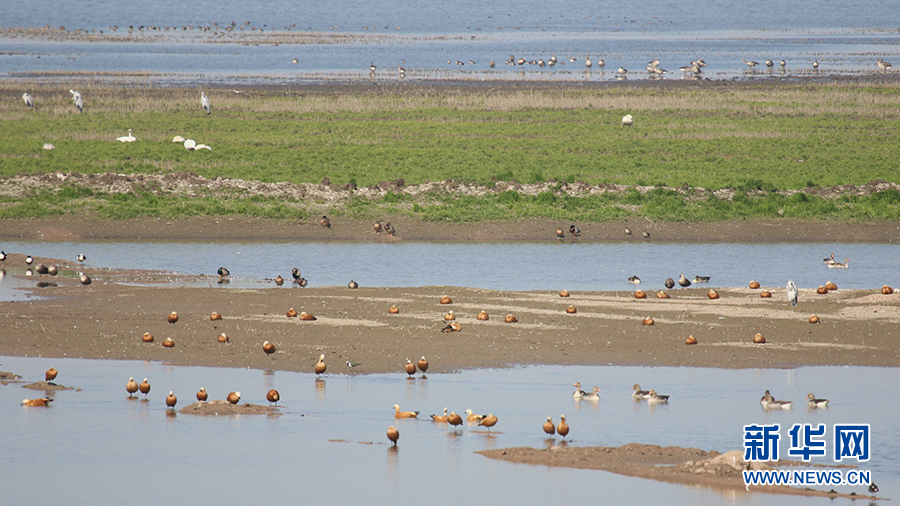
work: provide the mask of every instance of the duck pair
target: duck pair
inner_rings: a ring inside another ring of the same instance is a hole
[[[598,386],[594,386],[591,392],[587,393],[581,390],[581,382],[577,382],[573,385],[576,389],[572,396],[574,400],[578,400],[599,401],[600,399],[599,393],[597,393],[601,391]]]
[[[632,398],[639,401],[642,400],[647,400],[649,404],[655,404],[668,403],[669,395],[661,395],[656,392],[655,389],[646,390],[642,390],[639,384],[635,384],[632,389],[633,391]]]

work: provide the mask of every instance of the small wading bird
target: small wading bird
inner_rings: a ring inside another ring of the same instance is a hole
[[[207,115],[211,115],[211,109],[210,102],[208,98],[202,90],[201,93],[201,107],[206,110]]]

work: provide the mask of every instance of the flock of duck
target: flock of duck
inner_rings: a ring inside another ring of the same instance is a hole
[[[24,274],[27,278],[35,275],[33,274],[56,276],[59,272],[58,266],[52,265],[46,266],[42,263],[38,263],[32,267],[35,261],[31,255],[26,255],[24,261],[27,267]],[[88,285],[92,283],[91,278],[83,272],[78,271],[77,275],[82,285]],[[9,255],[4,251],[0,251],[0,265],[5,266]],[[84,254],[78,254],[76,258],[81,265],[87,258]],[[50,286],[51,283],[45,282],[44,286]]]

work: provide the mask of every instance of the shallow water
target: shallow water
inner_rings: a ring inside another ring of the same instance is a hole
[[[845,289],[876,289],[885,284],[897,286],[900,261],[897,245],[856,243],[799,243],[785,244],[735,243],[717,244],[657,243],[638,240],[627,243],[442,243],[420,242],[377,243],[355,242],[230,242],[127,241],[61,242],[19,241],[0,244],[5,251],[52,258],[74,259],[79,252],[88,255],[87,267],[163,270],[186,274],[215,276],[218,266],[226,266],[233,276],[229,288],[275,286],[260,281],[280,274],[289,281],[291,268],[298,267],[311,286],[345,286],[351,279],[366,287],[455,286],[502,290],[555,290],[626,291],[635,289],[626,279],[637,274],[642,280],[640,287],[645,290],[663,289],[665,278],[711,276],[709,287],[744,287],[751,279],[770,287],[783,287],[790,278],[801,288],[815,288],[830,280]],[[20,280],[25,267],[8,268],[6,277],[16,282],[0,282],[0,298],[9,298],[13,285],[30,284]],[[833,252],[839,261],[851,257],[849,269],[826,269],[821,260]],[[93,276],[97,282],[103,279],[102,271]],[[196,286],[209,286],[207,280]]]
[[[110,33],[110,26],[119,26],[116,35],[127,33],[126,25],[176,27],[175,31],[134,31],[133,43],[120,44],[3,40],[5,54],[0,60],[0,76],[7,78],[33,77],[66,80],[56,72],[133,72],[151,75],[124,79],[172,84],[288,84],[306,82],[352,81],[399,82],[396,65],[404,64],[407,81],[460,80],[613,81],[620,66],[630,70],[629,80],[647,80],[646,62],[659,57],[667,79],[681,79],[679,68],[701,57],[708,63],[703,75],[710,78],[781,79],[876,74],[875,58],[895,59],[900,55],[900,32],[886,21],[882,4],[867,0],[856,2],[763,0],[752,5],[734,0],[702,0],[690,3],[655,0],[598,5],[584,0],[564,0],[550,5],[534,2],[439,2],[411,0],[402,3],[341,1],[324,4],[307,1],[274,0],[265,2],[192,2],[190,10],[168,0],[118,4],[115,9],[97,8],[88,0],[60,2],[38,0],[28,9],[7,9],[2,27],[60,27]],[[322,39],[302,44],[207,44],[198,27],[226,26],[233,21],[246,29],[241,33],[304,32],[366,36],[351,42]],[[530,60],[560,58],[557,67],[505,66],[510,54]],[[605,58],[607,67],[585,74],[584,57]],[[749,73],[741,59],[757,60],[761,65]],[[774,71],[768,73],[763,62],[767,57],[776,60]],[[369,62],[380,68],[374,77],[369,77]],[[776,63],[782,58],[789,62],[783,74]],[[162,34],[168,38],[160,44],[148,38]],[[814,59],[822,64],[817,72],[810,66]],[[493,70],[487,66],[491,59],[498,64]],[[123,79],[107,75],[97,79]]]
[[[403,374],[342,376],[343,366],[332,365],[321,383],[312,374],[171,366],[158,363],[0,357],[3,370],[21,373],[27,382],[43,380],[43,372],[52,366],[61,371],[56,383],[83,389],[57,392],[50,408],[22,408],[20,399],[42,395],[13,385],[0,386],[0,405],[8,451],[0,462],[0,474],[17,486],[5,488],[4,501],[10,504],[37,504],[32,490],[41,490],[40,503],[83,504],[147,504],[153,502],[244,504],[264,498],[275,503],[326,501],[345,504],[362,500],[372,504],[396,503],[396,497],[414,497],[436,504],[461,504],[467,501],[536,504],[591,504],[601,496],[616,504],[655,504],[662,496],[671,505],[742,504],[812,504],[815,499],[728,492],[640,480],[601,472],[518,465],[489,460],[472,452],[483,449],[519,446],[543,447],[547,442],[540,428],[547,416],[565,414],[572,429],[569,439],[574,446],[619,445],[635,442],[723,450],[742,449],[742,426],[749,423],[782,423],[782,456],[788,447],[786,425],[803,423],[869,423],[872,427],[872,461],[864,465],[887,498],[900,486],[900,438],[894,429],[899,410],[872,385],[896,384],[900,377],[897,369],[846,367],[815,367],[790,370],[603,367],[533,367],[428,375],[427,379],[406,380]],[[165,414],[164,395],[174,389],[181,407],[190,403],[201,385],[216,399],[230,391],[240,390],[246,403],[265,404],[264,393],[274,387],[281,393],[283,416],[201,417]],[[426,418],[444,408],[492,412],[501,419],[491,434],[466,427],[458,434]],[[631,401],[629,388],[635,381],[673,396],[670,404],[654,407]],[[765,412],[757,403],[764,390],[799,403],[793,411]],[[152,388],[148,401],[127,400],[124,385],[129,377],[149,378]],[[602,388],[600,403],[572,401],[570,385],[576,380]],[[829,409],[809,411],[799,402],[809,390],[833,400]],[[421,410],[424,420],[393,420],[391,406],[396,403],[405,409]],[[389,449],[384,433],[390,424],[401,431],[398,451]],[[862,487],[839,487],[841,491],[863,493]]]

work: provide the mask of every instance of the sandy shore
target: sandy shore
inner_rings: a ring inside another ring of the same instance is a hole
[[[274,286],[262,289],[231,289],[212,280],[206,287],[177,287],[168,282],[172,275],[130,271],[88,271],[94,283],[84,287],[74,278],[44,276],[34,282],[49,281],[57,285],[32,289],[44,298],[30,301],[0,302],[0,354],[8,355],[162,361],[174,364],[302,371],[311,371],[319,354],[325,354],[330,374],[401,373],[407,358],[428,357],[431,373],[530,364],[589,365],[627,365],[776,368],[815,365],[899,366],[900,354],[895,345],[900,337],[900,294],[884,295],[874,290],[838,290],[822,296],[802,289],[800,306],[792,310],[781,287],[770,288],[773,298],[765,299],[749,288],[719,289],[719,300],[709,300],[706,288],[669,291],[671,299],[659,300],[652,292],[646,300],[636,300],[631,291],[602,293],[574,292],[567,299],[548,291],[512,292],[453,287],[371,288]],[[444,314],[452,309],[461,331],[444,333]],[[316,322],[285,316],[290,308],[314,314]],[[277,352],[268,357],[260,347],[265,340],[276,343]],[[751,343],[756,332],[768,339],[764,346]],[[22,255],[11,255],[6,265],[23,264]],[[165,320],[172,310],[180,316],[174,325]],[[169,336],[176,341],[172,349],[160,345]],[[488,322],[475,319],[482,309],[490,315]],[[224,331],[230,342],[221,345],[216,339]],[[516,315],[518,323],[504,323],[506,314]],[[686,336],[693,335],[700,344],[685,345]],[[440,305],[442,295],[451,296],[453,304]],[[151,344],[141,341],[147,331],[155,337]],[[35,259],[46,264],[66,265],[51,259]],[[809,324],[811,314],[820,316],[820,324]],[[210,321],[213,311],[222,313],[222,320]],[[656,322],[651,326],[641,324],[648,315]],[[356,368],[347,367],[346,360],[362,363]],[[576,307],[575,315],[565,312],[569,305]],[[387,313],[395,304],[400,314]]]

